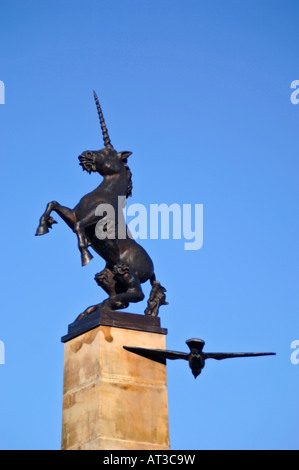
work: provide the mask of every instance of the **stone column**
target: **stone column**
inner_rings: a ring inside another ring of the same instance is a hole
[[[68,334],[61,339],[64,344],[64,378],[62,432],[62,450],[169,450],[168,408],[166,367],[165,363],[158,363],[125,350],[122,346],[132,346],[156,349],[165,349],[165,340],[166,330],[160,328],[160,318],[119,312],[104,311],[95,313],[86,318],[69,325]]]

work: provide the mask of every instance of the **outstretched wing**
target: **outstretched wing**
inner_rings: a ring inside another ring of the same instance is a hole
[[[267,356],[272,355],[276,355],[276,353],[204,353],[204,358],[207,359],[212,358],[218,360],[226,359],[230,358],[247,357]]]
[[[141,356],[164,364],[166,363],[166,359],[181,359],[188,360],[189,356],[189,353],[180,352],[167,350],[153,349],[151,349],[136,347],[123,346],[124,349],[133,353],[137,354]]]

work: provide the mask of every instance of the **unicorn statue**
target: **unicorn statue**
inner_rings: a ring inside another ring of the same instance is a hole
[[[97,96],[94,91],[94,97],[99,117],[104,144],[104,148],[96,151],[84,151],[78,158],[83,169],[89,173],[96,172],[102,177],[102,181],[96,189],[81,198],[79,202],[73,209],[63,206],[56,201],[50,201],[41,217],[36,232],[38,236],[46,234],[53,224],[57,223],[51,215],[52,211],[56,212],[61,218],[73,231],[77,237],[82,266],[88,264],[93,257],[88,248],[90,248],[106,261],[105,269],[95,275],[95,282],[108,294],[108,298],[97,304],[89,307],[77,317],[77,321],[100,309],[111,310],[118,310],[127,308],[131,302],[135,303],[144,300],[144,295],[141,285],[149,280],[152,286],[145,313],[157,317],[160,305],[167,305],[165,294],[166,290],[156,279],[153,263],[146,251],[134,240],[126,224],[123,212],[119,205],[123,205],[128,197],[132,195],[132,174],[127,163],[132,152],[126,151],[117,152],[112,145],[104,119],[101,107]],[[114,218],[110,217],[113,213]]]

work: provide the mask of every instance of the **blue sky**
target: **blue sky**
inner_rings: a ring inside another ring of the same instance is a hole
[[[12,1],[2,0],[0,14],[0,79],[5,83],[5,104],[0,106],[1,196],[1,266],[2,306],[0,318],[0,339],[5,345],[5,364],[0,366],[0,449],[60,449],[63,349],[60,339],[81,310],[105,298],[92,279],[105,265],[99,257],[82,269],[75,236],[61,220],[46,237],[33,237],[40,217],[50,199],[71,207],[98,184],[98,175],[88,175],[79,168],[77,157],[83,150],[103,147],[92,91],[97,90],[113,144],[119,150],[133,151],[129,164],[133,174],[133,196],[129,203],[152,204],[203,204],[204,220],[203,247],[197,251],[185,251],[183,240],[142,240],[142,244],[152,257],[158,279],[166,287],[169,306],[160,309],[161,325],[168,329],[167,348],[187,351],[185,340],[194,336],[206,340],[206,351],[276,351],[276,357],[209,362],[201,376],[195,380],[184,362],[168,362],[168,390],[171,449],[297,449],[299,366],[291,363],[291,342],[299,339],[298,290],[298,130],[299,106],[291,103],[291,82],[298,79],[298,2],[290,0],[226,0],[116,0]],[[142,314],[146,301],[128,310]]]

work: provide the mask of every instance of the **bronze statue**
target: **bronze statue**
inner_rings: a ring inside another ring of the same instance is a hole
[[[138,302],[143,300],[144,296],[141,285],[150,279],[152,289],[145,314],[157,316],[160,305],[166,305],[165,290],[156,280],[152,260],[146,252],[131,236],[126,226],[122,210],[119,210],[119,202],[132,195],[132,175],[127,163],[128,158],[132,153],[127,151],[117,152],[112,146],[99,102],[95,91],[94,96],[100,121],[105,148],[97,151],[84,151],[78,158],[83,169],[89,173],[97,171],[103,178],[101,184],[93,191],[82,198],[73,210],[61,205],[55,201],[49,202],[40,220],[36,235],[42,235],[48,232],[56,222],[51,216],[52,211],[56,212],[76,234],[81,255],[81,261],[83,266],[90,262],[93,257],[87,248],[90,247],[106,261],[105,269],[95,275],[96,282],[108,294],[108,298],[101,303],[87,308],[77,319],[81,319],[99,309],[116,310],[127,308],[130,302]],[[114,208],[115,222],[111,224],[106,211],[99,216],[97,210],[98,206]],[[96,232],[96,225],[102,221],[102,237],[97,237]],[[118,236],[121,231],[122,236]]]
[[[276,353],[206,353],[202,352],[205,342],[201,339],[194,338],[185,341],[191,351],[189,353],[166,350],[152,349],[124,346],[124,349],[136,354],[161,363],[167,359],[175,360],[176,359],[182,359],[188,361],[190,369],[195,378],[200,374],[205,365],[205,360],[211,358],[218,360],[241,357],[252,357],[274,355]]]

